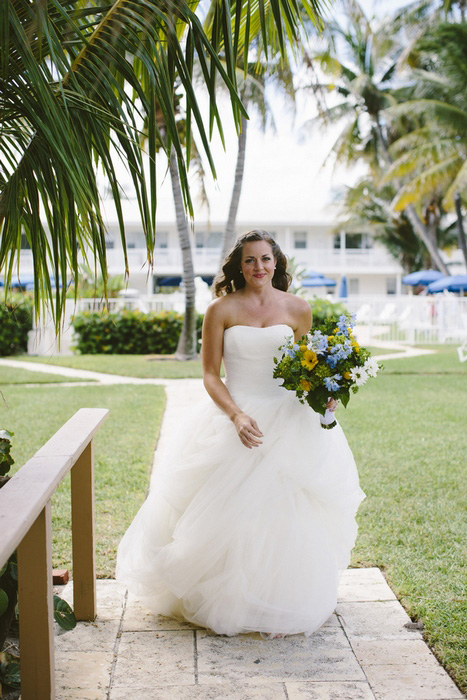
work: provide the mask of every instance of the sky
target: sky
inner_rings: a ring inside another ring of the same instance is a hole
[[[324,162],[340,130],[325,131],[317,126],[309,133],[302,127],[314,113],[314,100],[301,94],[295,116],[287,109],[279,96],[269,93],[269,98],[277,130],[261,131],[258,119],[253,114],[248,125],[246,163],[242,192],[237,220],[239,224],[265,226],[269,223],[332,223],[336,217],[336,208],[333,202],[337,191],[347,185],[351,185],[363,172],[361,167],[348,171],[341,168],[333,171],[333,164]],[[212,148],[218,179],[213,179],[208,171],[206,178],[206,188],[210,205],[209,211],[197,203],[196,182],[192,183],[192,193],[195,205],[195,221],[224,224],[227,220],[237,154],[237,139],[228,99],[220,101],[226,144],[225,152],[218,137],[213,137]],[[160,157],[158,169],[158,222],[174,221],[174,209],[170,180],[163,157]],[[359,0],[368,16],[374,15],[380,16],[408,4],[408,0]],[[135,202],[130,200],[125,206],[126,220],[136,221],[138,217]],[[108,202],[108,219],[112,220],[111,206]],[[207,100],[203,99],[206,113]],[[125,189],[125,176],[121,182]]]

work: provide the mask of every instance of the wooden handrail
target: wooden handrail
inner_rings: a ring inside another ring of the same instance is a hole
[[[82,408],[0,489],[0,568],[16,548],[18,555],[18,601],[20,614],[21,686],[21,700],[53,700],[55,696],[54,667],[52,560],[51,513],[50,498],[67,473],[71,470],[74,601],[75,616],[79,620],[92,620],[96,616],[93,462],[93,437],[109,413],[108,409]]]

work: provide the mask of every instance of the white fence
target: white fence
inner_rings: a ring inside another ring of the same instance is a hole
[[[390,297],[386,296],[350,297],[345,303],[349,311],[357,314],[357,325],[363,342],[368,343],[380,341],[398,342],[405,344],[459,343],[467,339],[467,298],[451,294],[440,294],[425,296],[406,295]]]

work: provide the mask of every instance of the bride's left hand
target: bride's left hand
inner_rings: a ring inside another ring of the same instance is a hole
[[[332,412],[336,411],[336,410],[338,406],[338,402],[336,399],[332,398],[330,398],[326,404],[326,409]]]

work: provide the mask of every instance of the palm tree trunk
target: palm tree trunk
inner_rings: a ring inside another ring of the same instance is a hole
[[[182,196],[179,171],[176,153],[172,148],[169,159],[169,166],[175,207],[177,228],[180,246],[182,252],[183,278],[185,290],[185,310],[183,324],[176,351],[176,360],[189,360],[197,358],[195,293],[194,270],[190,234]]]
[[[242,119],[242,129],[238,139],[238,151],[233,189],[231,199],[228,218],[223,238],[221,254],[221,263],[225,258],[235,241],[235,227],[239,204],[243,181],[245,161],[247,129],[247,121],[244,116]]]
[[[414,207],[411,203],[405,208],[404,212],[412,225],[414,231],[419,237],[425,245],[434,264],[444,275],[449,276],[450,273],[439,252],[437,244],[433,241],[427,228],[423,223]],[[388,146],[382,130],[378,115],[376,114],[375,123],[379,140],[385,159],[390,166],[393,162],[388,150]]]
[[[463,219],[462,214],[460,193],[456,192],[454,195],[454,200],[457,218],[457,223],[458,237],[459,247],[463,252],[465,263],[467,269],[467,247],[466,236],[463,224]]]

